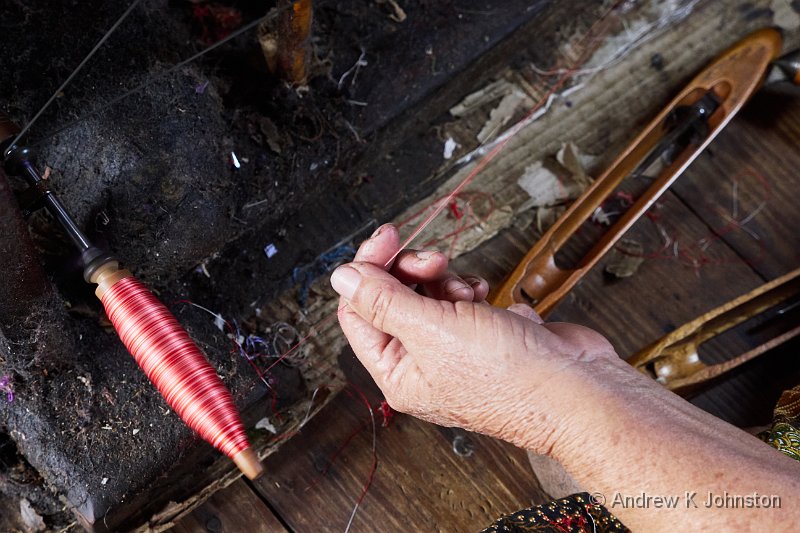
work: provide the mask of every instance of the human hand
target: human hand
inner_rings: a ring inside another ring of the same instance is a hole
[[[387,224],[362,245],[353,263],[337,268],[330,281],[340,296],[339,321],[350,344],[393,408],[444,426],[458,426],[501,438],[540,453],[547,453],[569,424],[575,396],[569,385],[579,386],[588,369],[594,361],[618,360],[612,346],[597,332],[571,324],[545,324],[529,306],[513,306],[508,310],[494,308],[483,302],[489,290],[485,281],[473,276],[461,278],[447,271],[447,259],[440,253],[403,251],[391,265],[385,265],[400,246],[397,228]],[[419,285],[417,294],[410,285]]]
[[[506,440],[538,454],[548,455],[560,462],[579,485],[602,494],[690,494],[721,494],[734,488],[737,494],[796,494],[800,488],[798,463],[747,434],[692,405],[634,369],[617,357],[611,345],[598,333],[576,325],[545,323],[527,306],[514,306],[508,310],[494,308],[483,302],[488,288],[477,277],[459,286],[459,277],[447,271],[447,260],[441,254],[403,251],[392,264],[388,261],[399,247],[397,229],[386,225],[361,247],[354,263],[338,267],[330,281],[340,295],[339,320],[355,352],[394,408],[441,425],[462,427]],[[651,531],[734,529],[782,530],[799,519],[797,507],[728,509],[705,507],[688,511],[680,506],[655,510],[646,506],[615,507],[613,511],[630,528]],[[647,465],[666,465],[670,468],[651,468]]]

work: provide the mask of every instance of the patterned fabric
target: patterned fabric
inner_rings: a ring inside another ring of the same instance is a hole
[[[763,440],[783,453],[796,460],[800,460],[800,431],[790,424],[783,422],[778,422],[773,425],[772,429],[762,434]]]
[[[499,519],[481,533],[500,533],[504,532],[521,533],[535,532],[552,533],[580,533],[584,532],[601,533],[629,532],[627,528],[603,506],[593,502],[588,493],[580,493],[542,505],[529,508]],[[772,428],[759,434],[760,438],[783,453],[796,460],[800,460],[800,392],[800,385],[783,393],[774,411],[773,424]]]
[[[759,434],[760,438],[783,453],[796,460],[800,460],[800,416],[800,385],[783,393],[774,411],[773,428]]]
[[[525,533],[529,532],[558,533],[588,532],[605,533],[629,532],[628,528],[620,522],[603,506],[593,502],[591,496],[587,493],[581,493],[557,500],[550,503],[526,509],[499,519],[481,533],[500,533],[504,532]]]

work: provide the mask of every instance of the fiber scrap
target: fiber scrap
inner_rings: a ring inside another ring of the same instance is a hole
[[[636,273],[645,259],[643,246],[640,242],[630,239],[621,239],[612,252],[608,263],[605,268],[606,272],[620,279],[631,277]]]
[[[7,375],[3,375],[0,379],[0,392],[4,393],[6,397],[6,401],[10,403],[14,401],[14,397],[13,388],[11,382],[11,376]]]
[[[355,257],[356,250],[351,244],[345,244],[331,250],[319,256],[315,261],[308,265],[301,267],[296,267],[293,271],[292,276],[294,283],[301,285],[299,290],[298,299],[301,306],[305,307],[307,302],[311,284],[317,279],[333,270],[338,266],[351,260]]]

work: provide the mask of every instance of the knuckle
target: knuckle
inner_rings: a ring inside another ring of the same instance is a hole
[[[474,322],[475,316],[475,307],[472,302],[458,301],[453,304],[454,305],[455,313],[459,318],[464,319],[473,320]]]
[[[525,328],[521,336],[522,346],[525,352],[529,354],[540,354],[543,352],[540,341],[536,334],[529,329]]]
[[[367,317],[370,323],[376,328],[383,331],[386,323],[388,314],[396,299],[397,293],[397,288],[391,285],[385,284],[378,284],[370,294],[366,302],[368,306],[367,313]]]
[[[408,413],[409,407],[410,407],[406,401],[404,401],[400,395],[393,394],[389,393],[391,394],[387,394],[385,398],[390,407],[395,411],[403,413]]]
[[[351,306],[345,303],[346,304],[340,304],[337,310],[337,315],[340,322],[344,321],[346,322],[354,316],[358,316],[355,312],[351,307]]]

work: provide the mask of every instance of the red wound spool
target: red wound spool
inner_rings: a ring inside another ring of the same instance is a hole
[[[232,458],[249,447],[244,428],[230,393],[200,350],[169,310],[141,283],[133,277],[125,277],[106,290],[101,299],[108,316],[122,341],[139,365],[169,404],[192,430],[222,452]]]

